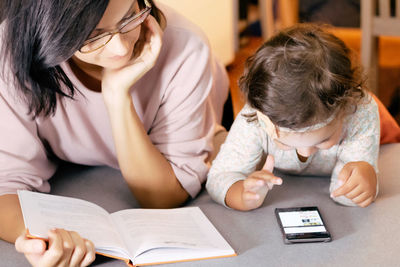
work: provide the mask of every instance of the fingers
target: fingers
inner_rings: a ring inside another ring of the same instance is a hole
[[[260,171],[251,174],[248,178],[243,181],[243,194],[242,196],[244,201],[258,200],[265,197],[268,191],[272,189],[274,185],[278,185],[282,184],[282,179],[273,175],[268,172],[264,171]]]
[[[267,182],[266,184],[265,180],[261,179],[250,178],[245,180],[243,186],[244,186],[244,190],[245,192],[247,191],[254,192],[259,190],[264,187],[268,187]]]
[[[40,254],[44,253],[46,249],[46,245],[44,241],[43,240],[35,239],[28,239],[24,233],[23,235],[19,236],[16,241],[15,243],[15,247],[18,252],[26,254]]]
[[[49,245],[46,251],[46,244],[43,240],[35,239],[29,239],[24,235],[19,236],[15,243],[16,250],[19,252],[24,253],[30,263],[35,266],[88,266],[95,260],[95,249],[93,243],[90,241],[82,238],[78,233],[61,229],[53,229],[48,232],[49,240]]]
[[[72,255],[74,251],[75,247],[74,241],[70,233],[70,232],[67,231],[62,229],[56,229],[57,233],[61,236],[62,242],[61,242],[63,250],[63,256],[61,262],[63,267],[64,266],[68,266],[69,264],[71,258],[72,260]]]
[[[45,266],[53,266],[55,265],[62,260],[63,254],[63,241],[61,235],[54,229],[53,229],[48,232],[49,240],[49,245],[48,250],[44,253],[43,257],[40,261],[40,265]]]
[[[255,191],[263,187],[268,187],[268,189],[272,189],[273,185],[281,185],[282,183],[282,179],[273,175],[273,174],[268,173],[261,171],[260,172],[256,172],[250,175],[244,182],[244,187],[245,191]]]
[[[354,199],[358,197],[362,194],[364,193],[364,192],[361,186],[357,185],[352,189],[352,190],[345,194],[343,195],[349,199],[353,200]]]
[[[366,199],[366,200],[359,203],[355,203],[359,206],[362,207],[366,207],[370,205],[374,200],[374,197],[370,197]]]
[[[357,184],[349,183],[350,182],[346,183],[331,193],[331,197],[337,197],[349,194],[349,193],[357,187]]]
[[[272,173],[274,168],[274,159],[273,155],[269,154],[267,157],[266,161],[263,167],[263,170],[266,170]]]
[[[74,232],[70,232],[70,234],[75,244],[75,247],[72,255],[70,261],[70,266],[87,266],[91,264],[95,259],[95,251],[94,244],[90,241],[82,238],[78,233]]]
[[[57,233],[58,232],[62,239],[63,255],[61,259],[58,263],[62,266],[86,266],[92,263],[95,258],[95,252],[93,243],[89,241],[84,239],[77,233],[73,231],[68,231],[61,229],[57,229]]]
[[[134,50],[133,57],[130,65],[129,65],[124,68],[130,78],[132,75],[137,77],[134,81],[138,80],[141,77],[150,69],[153,67],[161,51],[162,44],[162,40],[163,32],[155,18],[150,16],[144,21],[144,29],[141,33],[141,36],[135,45]]]
[[[349,164],[343,167],[338,176],[337,186],[338,184],[339,188],[338,188],[332,192],[331,197],[338,197],[349,193],[358,185],[355,183],[351,183],[349,180],[352,174],[353,170],[352,166]]]
[[[338,181],[339,187],[331,193],[331,197],[336,198],[334,197],[344,196],[349,199],[354,203],[361,207],[365,207],[371,204],[374,200],[376,195],[376,191],[377,183],[376,174],[374,168],[369,164],[365,162],[352,162],[346,164],[343,168],[338,177]]]
[[[95,251],[94,244],[90,241],[82,238],[78,233],[71,231],[69,234],[71,238],[74,245],[75,245],[70,261],[69,265],[72,266],[87,266],[91,264],[94,260],[95,258]]]
[[[163,32],[155,18],[151,16],[150,16],[145,20],[145,25],[147,29],[145,32],[145,37],[144,50],[146,49],[150,51],[157,57],[161,49]]]
[[[87,248],[85,244],[85,240],[77,233],[73,231],[69,232],[69,236],[70,236],[72,241],[72,245],[74,246],[72,255],[70,259],[70,266],[80,266],[81,263],[87,252]]]
[[[263,202],[269,190],[271,190],[275,184],[277,185],[282,184],[282,179],[273,175],[269,171],[263,170],[261,171],[255,172],[250,175],[243,181],[242,202],[246,210],[254,209],[260,206]]]
[[[349,193],[353,188],[352,189],[352,185],[347,185],[346,189],[342,186],[345,185],[351,176],[353,171],[352,165],[348,164],[343,167],[338,176],[338,180],[337,183],[339,187],[339,188],[343,188],[341,190],[335,190],[333,196],[335,197]]]
[[[249,191],[245,191],[242,196],[244,201],[255,201],[260,199],[261,198],[260,194],[258,194],[254,192]]]
[[[360,192],[362,193],[357,196],[353,198],[350,198],[354,203],[358,205],[366,201],[371,198],[371,195],[366,192]]]
[[[149,15],[145,21],[146,22],[144,22],[147,28],[153,33],[158,36],[162,36],[163,34],[163,32],[159,24],[153,16]]]
[[[356,184],[353,188],[349,186],[345,185],[338,189],[334,191],[331,195],[331,197],[335,197],[344,196],[349,199],[354,203],[361,207],[365,207],[369,205],[373,202],[374,198],[374,194],[368,191],[365,191],[362,187],[362,186]]]
[[[80,266],[87,266],[91,264],[95,259],[95,249],[94,244],[90,241],[85,239],[84,242],[84,243],[86,247],[86,254],[81,263]]]

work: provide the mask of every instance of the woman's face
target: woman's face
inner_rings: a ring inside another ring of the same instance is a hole
[[[140,26],[131,31],[123,34],[119,33],[115,34],[109,42],[104,46],[94,51],[86,53],[76,52],[74,55],[75,60],[78,59],[81,63],[93,65],[108,69],[117,69],[126,65],[133,56],[134,47],[139,38],[140,34],[141,26]],[[104,33],[112,31],[118,28],[118,26],[133,15],[139,13],[139,6],[136,0],[110,0],[106,10],[102,18],[90,36],[89,39]]]

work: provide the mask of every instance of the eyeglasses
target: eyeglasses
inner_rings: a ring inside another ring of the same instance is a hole
[[[118,28],[113,31],[104,33],[89,39],[84,42],[82,46],[79,50],[79,52],[84,53],[88,53],[93,52],[103,47],[112,39],[114,35],[119,34],[124,34],[132,31],[142,24],[149,15],[152,7],[148,0],[144,0],[145,4],[145,8],[135,15],[130,18],[126,21],[121,24]]]

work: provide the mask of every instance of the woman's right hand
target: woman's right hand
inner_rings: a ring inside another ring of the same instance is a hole
[[[95,258],[95,250],[92,242],[81,237],[78,233],[61,229],[53,229],[48,232],[49,240],[47,249],[45,241],[38,239],[30,239],[24,234],[18,237],[15,243],[16,250],[21,253],[23,253],[32,266],[44,267],[51,266],[87,266],[93,262]]]
[[[106,100],[115,98],[116,95],[130,96],[129,92],[133,84],[134,84],[154,66],[160,53],[162,45],[163,31],[155,18],[150,15],[142,25],[142,29],[141,36],[137,42],[134,49],[134,58],[125,66],[119,69],[104,69],[102,80],[102,92]]]

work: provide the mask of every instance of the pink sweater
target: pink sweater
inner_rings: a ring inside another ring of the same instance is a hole
[[[206,40],[196,27],[168,8],[162,7],[169,23],[164,33],[162,50],[155,67],[132,87],[132,96],[134,105],[153,143],[171,164],[177,177],[182,185],[192,197],[196,196],[205,180],[209,165],[206,159],[212,148],[212,140],[217,122],[221,120],[223,104],[228,94],[228,81],[225,70],[211,54]],[[59,101],[55,115],[50,117],[31,120],[27,113],[27,105],[18,98],[12,86],[0,79],[0,195],[14,193],[19,189],[37,190],[44,192],[51,191],[48,181],[57,169],[57,158],[70,162],[87,165],[105,165],[119,169],[107,111],[101,94],[88,90],[73,74],[67,62],[61,66],[78,90],[74,100],[64,98]]]

